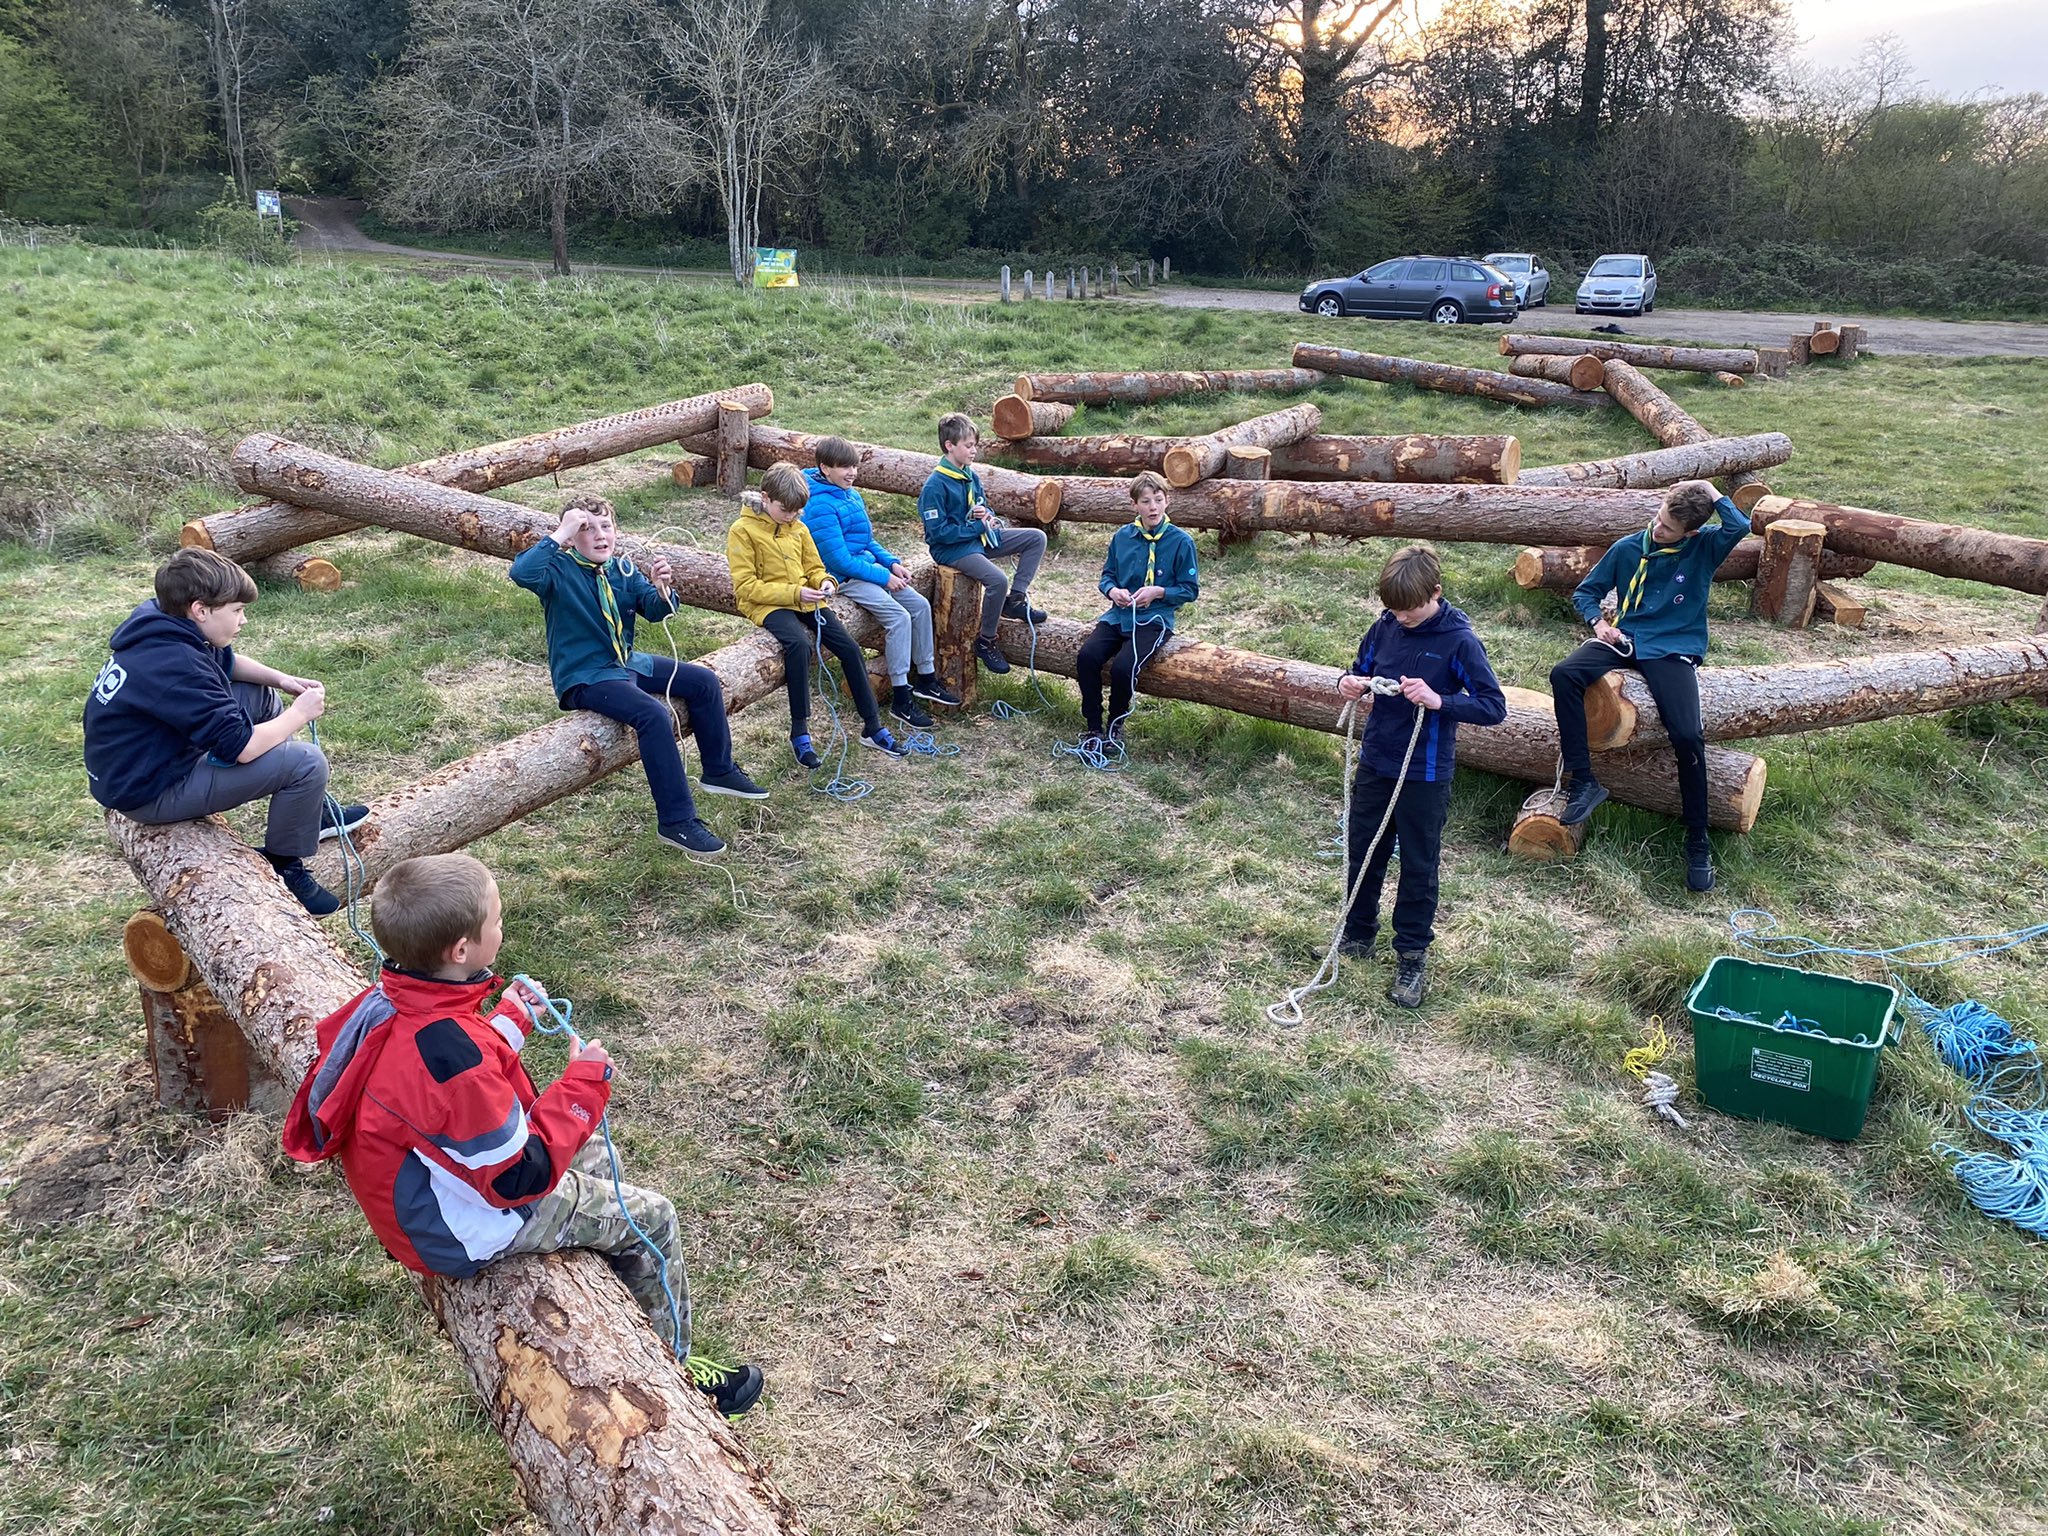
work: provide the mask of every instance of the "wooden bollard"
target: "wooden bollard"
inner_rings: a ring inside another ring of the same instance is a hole
[[[1011,302],[1011,268],[1006,264],[1000,268],[999,277],[1000,302],[1007,303]],[[1027,268],[1026,277],[1026,286],[1028,291],[1029,281],[1029,273]]]
[[[1254,446],[1231,446],[1226,451],[1225,462],[1217,478],[1262,481],[1270,479],[1272,452],[1270,448]],[[1253,543],[1257,537],[1257,530],[1240,533],[1224,528],[1219,530],[1217,538],[1219,556],[1234,547]]]
[[[245,563],[244,568],[260,581],[298,586],[301,590],[329,593],[339,590],[343,578],[337,566],[327,559],[298,550],[288,550],[276,555]]]
[[[1826,524],[1797,519],[1778,519],[1765,528],[1764,543],[1751,596],[1751,614],[1786,627],[1804,628],[1809,624],[1815,608],[1821,551],[1827,536]]]
[[[1055,277],[1052,270],[1048,269],[1044,276],[1044,299],[1051,302],[1055,297],[1054,285]]]
[[[982,588],[956,569],[941,565],[935,569],[931,600],[935,651],[935,670],[941,682],[960,697],[964,709],[978,699],[980,670],[973,646],[980,633]]]
[[[1758,360],[1757,373],[1762,377],[1781,380],[1787,378],[1789,371],[1790,355],[1786,348],[1760,347],[1756,349]]]
[[[1024,297],[1027,300],[1033,297],[1034,283],[1034,269],[1024,268],[1022,289]]]
[[[181,945],[157,912],[146,908],[129,919],[123,930],[123,953],[139,985],[145,1030],[145,1051],[159,1105],[221,1122],[251,1107],[281,1113],[287,1102],[281,1085],[249,1052],[246,1038],[193,967]]]
[[[746,489],[750,443],[749,438],[750,417],[746,406],[740,402],[720,401],[717,432],[716,482],[719,493],[737,499]]]

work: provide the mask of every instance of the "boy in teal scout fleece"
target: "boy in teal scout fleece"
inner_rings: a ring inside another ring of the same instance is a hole
[[[1687,885],[1696,892],[1710,891],[1715,881],[1708,835],[1707,776],[1697,672],[1708,646],[1707,599],[1715,572],[1752,526],[1741,510],[1703,479],[1676,484],[1645,531],[1613,544],[1573,593],[1572,603],[1596,635],[1553,668],[1551,679],[1562,759],[1572,789],[1561,819],[1566,825],[1584,822],[1608,796],[1592,770],[1583,700],[1585,690],[1608,671],[1630,666],[1641,674],[1659,709],[1676,759],[1683,819],[1687,835]],[[1619,594],[1616,618],[1610,622],[1602,612],[1602,600],[1611,591]],[[1718,511],[1718,527],[1705,526]]]
[[[976,656],[993,673],[1007,673],[1011,666],[995,643],[999,624],[1003,616],[1040,624],[1047,615],[1029,604],[1028,590],[1047,549],[1043,530],[1001,527],[988,507],[983,486],[971,466],[978,453],[978,429],[969,417],[953,413],[937,424],[942,459],[920,492],[918,507],[925,539],[935,561],[962,571],[984,588],[980,633],[975,643]],[[993,560],[1014,557],[1019,561],[1013,587]]]
[[[1139,671],[1158,653],[1174,630],[1179,608],[1199,597],[1197,554],[1193,539],[1167,516],[1168,488],[1163,476],[1146,470],[1132,480],[1129,493],[1136,514],[1111,537],[1098,587],[1112,605],[1084,640],[1076,657],[1076,677],[1086,726],[1082,748],[1102,751],[1104,734],[1102,672],[1110,671],[1110,715],[1106,734],[1120,746]]]

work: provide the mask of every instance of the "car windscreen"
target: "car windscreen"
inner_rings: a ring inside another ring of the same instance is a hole
[[[1487,264],[1503,272],[1512,273],[1524,273],[1530,271],[1531,263],[1527,256],[1509,255],[1493,255],[1486,258]]]
[[[1633,278],[1642,276],[1642,264],[1638,258],[1604,257],[1594,263],[1588,273],[1588,277],[1612,277]]]

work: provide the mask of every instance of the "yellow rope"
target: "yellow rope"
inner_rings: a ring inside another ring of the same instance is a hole
[[[1644,1080],[1650,1072],[1671,1050],[1671,1042],[1660,1016],[1653,1016],[1651,1022],[1651,1034],[1647,1043],[1627,1051],[1622,1058],[1622,1070],[1638,1080]]]

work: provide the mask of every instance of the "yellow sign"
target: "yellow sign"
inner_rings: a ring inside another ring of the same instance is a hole
[[[800,285],[795,268],[797,252],[793,249],[755,248],[754,286],[758,288],[793,288]]]

